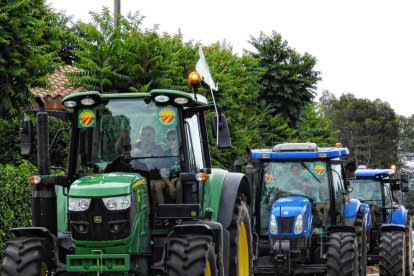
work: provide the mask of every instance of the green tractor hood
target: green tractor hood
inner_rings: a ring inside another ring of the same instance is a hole
[[[109,173],[107,174],[98,174],[89,176],[85,176],[80,178],[73,183],[70,188],[69,196],[74,197],[104,197],[111,196],[122,195],[130,193],[132,189],[143,184],[146,184],[146,179],[139,174],[123,173]]]

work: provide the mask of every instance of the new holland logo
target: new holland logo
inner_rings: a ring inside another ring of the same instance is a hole
[[[98,224],[101,223],[102,223],[102,217],[100,216],[94,216],[94,223]]]

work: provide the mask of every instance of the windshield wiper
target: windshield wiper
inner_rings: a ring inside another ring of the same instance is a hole
[[[320,184],[321,182],[312,172],[308,167],[303,161],[298,162],[300,163],[300,165],[308,171],[309,171],[309,172]]]
[[[127,156],[124,158],[132,160],[147,159],[154,159],[165,158],[169,158],[174,157],[178,158],[181,156],[171,156],[173,155],[167,156],[168,155],[164,156],[156,156],[153,155],[149,156],[145,156],[139,157]]]

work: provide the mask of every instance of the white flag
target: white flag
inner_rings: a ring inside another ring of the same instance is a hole
[[[218,87],[217,84],[215,84],[212,77],[206,60],[201,47],[199,47],[199,55],[200,57],[196,64],[196,71],[200,74],[201,78],[210,88],[211,89],[215,91],[218,91]]]

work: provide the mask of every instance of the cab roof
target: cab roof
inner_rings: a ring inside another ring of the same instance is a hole
[[[355,172],[356,179],[357,178],[374,178],[382,176],[382,177],[386,176],[390,176],[395,174],[395,171],[392,169],[357,169]]]
[[[273,150],[271,149],[255,149],[251,150],[251,158],[256,159],[276,160],[295,159],[330,159],[338,157],[343,156],[350,154],[348,148],[338,147],[318,147],[313,147],[309,147],[309,150],[302,150],[297,148],[306,148],[298,146],[298,143],[291,143],[292,150],[287,150],[288,146],[283,147],[279,147],[275,146]],[[282,148],[284,150],[277,151],[278,148]]]

